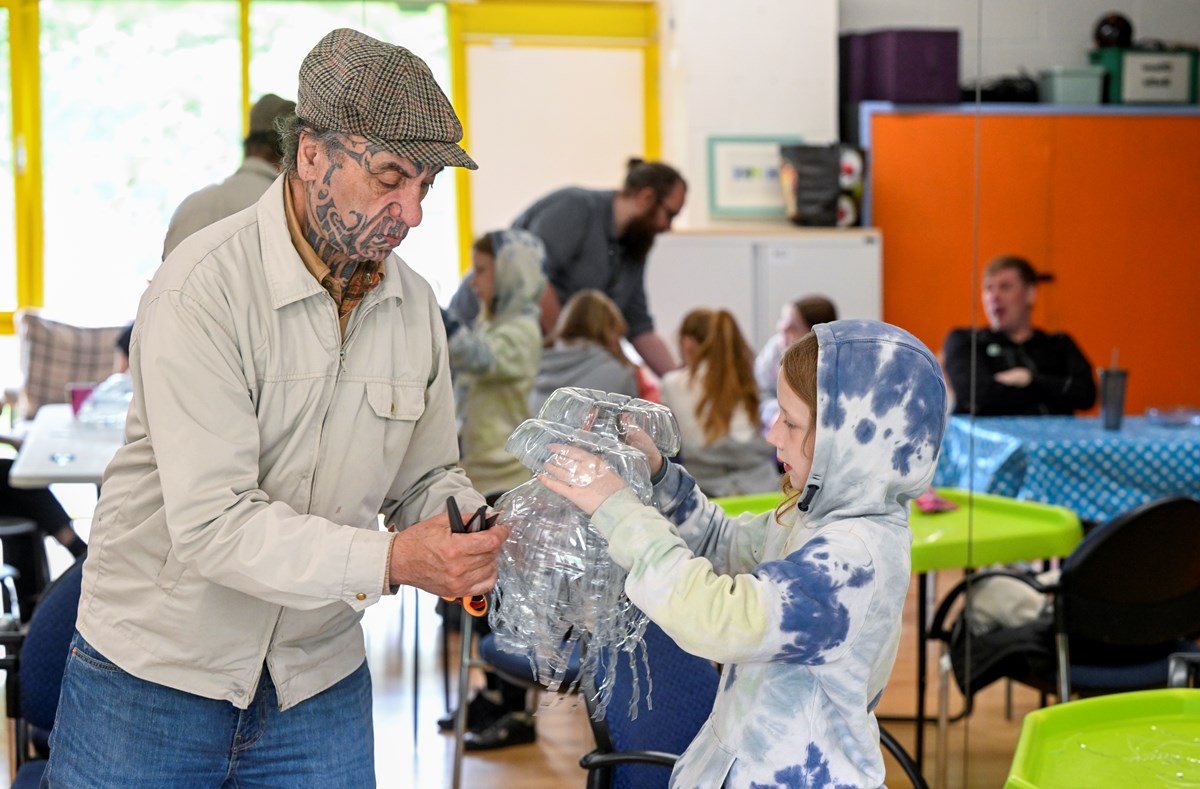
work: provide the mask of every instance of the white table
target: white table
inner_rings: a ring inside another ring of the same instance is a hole
[[[111,426],[82,423],[75,418],[69,404],[48,404],[39,408],[11,467],[9,481],[13,488],[43,488],[56,483],[90,483],[99,485],[108,464],[124,441],[124,426]]]

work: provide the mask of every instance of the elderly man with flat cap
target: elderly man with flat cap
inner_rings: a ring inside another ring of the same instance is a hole
[[[251,205],[268,189],[280,173],[282,156],[281,139],[275,124],[293,115],[296,103],[268,92],[252,106],[249,115],[249,132],[243,142],[244,161],[237,171],[220,183],[209,185],[186,197],[176,209],[170,221],[164,244],[163,259],[185,238],[198,230]]]
[[[168,256],[141,301],[129,358],[134,389],[123,446],[109,467],[93,522],[91,547],[46,778],[51,787],[212,786],[373,787],[372,693],[360,623],[364,609],[405,584],[450,597],[484,594],[495,584],[497,555],[508,529],[452,535],[445,512],[449,496],[466,512],[485,503],[459,468],[445,335],[431,287],[392,252],[422,219],[421,201],[444,166],[476,167],[460,146],[460,121],[424,62],[407,50],[343,28],[324,36],[301,65],[296,118],[284,134],[285,171],[254,205],[191,235]]]

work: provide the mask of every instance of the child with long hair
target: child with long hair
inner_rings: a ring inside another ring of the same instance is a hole
[[[648,437],[627,425],[627,441],[646,453],[653,476],[653,506],[643,505],[617,473],[590,452],[556,444],[538,479],[588,513],[616,562],[630,570],[625,586],[628,597],[685,650],[723,665],[723,677],[711,716],[674,768],[671,787],[883,786],[885,773],[874,710],[895,662],[910,571],[909,501],[926,489],[933,475],[946,418],[946,389],[939,363],[923,344],[906,331],[877,321],[853,320],[822,324],[786,350],[778,375],[780,414],[768,437],[785,469],[783,502],[775,511],[732,518],[702,494],[684,468],[665,461]]]
[[[838,319],[836,306],[829,298],[819,295],[810,295],[784,305],[777,327],[777,332],[769,338],[755,358],[754,372],[759,388],[760,404],[759,408],[761,429],[764,434],[769,430],[778,414],[776,379],[783,352],[793,343],[811,330],[816,324],[831,322]]]
[[[694,309],[685,316],[680,329],[680,351],[686,367],[667,373],[662,380],[662,403],[672,409],[679,423],[682,445],[682,460],[703,491],[712,497],[766,492],[774,488],[771,478],[776,469],[772,449],[758,431],[759,399],[753,371],[754,355],[731,314],[722,309]]]
[[[621,339],[628,331],[628,325],[615,303],[600,290],[586,289],[576,293],[567,301],[557,323],[552,346],[544,351],[530,398],[530,407],[533,414],[537,414],[541,406],[554,390],[563,387],[578,387],[625,394],[634,397],[640,396],[636,365],[626,356],[621,346]]]

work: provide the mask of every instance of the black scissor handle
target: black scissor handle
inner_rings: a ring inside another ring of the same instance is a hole
[[[488,508],[485,504],[477,510],[466,524],[466,528],[468,532],[476,532],[485,530],[494,525],[496,516],[488,517],[487,512]]]
[[[447,503],[447,512],[450,522],[450,526],[452,533],[464,533],[468,530],[462,519],[462,516],[456,501],[453,497],[448,497],[446,501]]]

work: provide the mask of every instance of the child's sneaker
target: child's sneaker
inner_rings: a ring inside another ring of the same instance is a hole
[[[503,705],[493,701],[480,692],[475,694],[468,704],[466,726],[469,731],[481,731],[490,726],[503,716],[506,711]],[[452,710],[437,721],[439,732],[449,732],[454,730],[456,720],[457,710]]]
[[[466,751],[475,751],[495,749],[516,745],[532,743],[536,740],[536,732],[532,713],[522,712],[509,712],[482,731],[470,731],[466,733],[464,742]]]

